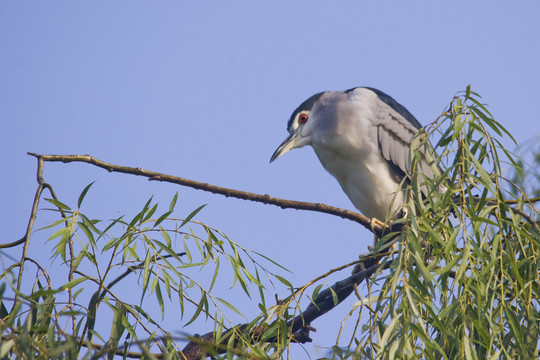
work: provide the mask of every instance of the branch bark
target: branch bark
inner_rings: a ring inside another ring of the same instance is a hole
[[[379,263],[380,256],[375,257],[370,254],[370,256],[365,256],[364,265],[365,269],[357,272],[345,279],[335,283],[335,284],[319,293],[301,314],[288,321],[287,325],[291,332],[291,341],[301,343],[311,342],[309,332],[314,329],[310,326],[313,321],[325,314],[337,306],[351,295],[357,285],[374,274],[376,271],[386,269],[390,267],[392,261],[388,261],[382,264]],[[198,360],[207,357],[207,352],[210,348],[215,353],[222,354],[227,352],[227,344],[230,337],[234,332],[242,332],[247,328],[248,324],[241,324],[227,331],[222,337],[219,343],[215,343],[214,332],[210,332],[203,335],[194,337],[184,348],[181,353],[182,358],[188,360]],[[265,339],[265,342],[272,342],[277,339]],[[257,341],[256,336],[252,338],[253,342]]]
[[[306,210],[324,213],[336,216],[356,222],[375,234],[380,238],[391,230],[390,227],[375,219],[371,219],[359,213],[352,211],[320,203],[315,203],[300,201],[296,201],[273,197],[267,194],[260,194],[248,192],[227,188],[170,175],[147,170],[137,167],[131,167],[112,164],[105,162],[88,155],[45,155],[28,152],[28,154],[37,158],[43,161],[68,163],[75,162],[83,162],[91,164],[104,169],[110,172],[115,172],[147,177],[149,181],[160,181],[172,183],[229,197],[257,202],[265,204],[278,206],[284,209],[288,208],[300,210]]]

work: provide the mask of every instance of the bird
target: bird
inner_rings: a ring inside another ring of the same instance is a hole
[[[403,106],[386,93],[371,87],[357,87],[342,91],[330,91],[320,92],[308,98],[295,109],[287,124],[288,136],[277,148],[270,159],[271,163],[292,149],[311,146],[323,166],[338,182],[345,193],[357,209],[366,216],[384,222],[394,219],[403,213],[407,199],[402,187],[410,178],[412,171],[412,162],[410,158],[411,139],[423,127],[416,118]],[[433,170],[423,162],[422,169],[424,176],[433,177]]]

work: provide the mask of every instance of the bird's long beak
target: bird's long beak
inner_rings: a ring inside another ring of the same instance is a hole
[[[271,163],[282,155],[293,149],[298,141],[298,134],[300,133],[295,131],[290,134],[279,146],[273,154],[270,160],[270,164]]]

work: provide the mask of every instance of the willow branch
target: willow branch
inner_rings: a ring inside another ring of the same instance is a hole
[[[24,244],[20,262],[19,272],[18,275],[16,289],[20,290],[22,280],[22,276],[24,268],[24,262],[27,255],[28,248],[30,240],[30,235],[32,231],[34,223],[36,218],[39,201],[42,192],[44,188],[44,182],[42,177],[44,160],[38,157],[37,182],[39,184],[35,194],[30,217],[25,234],[19,242]]]
[[[26,234],[25,236],[18,240],[10,243],[0,244],[0,249],[15,247],[19,245],[24,243],[26,240]]]
[[[532,205],[533,203],[540,202],[540,197],[533,197],[531,198],[526,198],[523,200],[504,200],[502,201],[506,204],[514,205],[512,204],[517,204],[521,202],[530,204]],[[495,199],[491,199],[489,200],[496,201],[496,199]]]
[[[172,183],[229,197],[277,206],[284,209],[289,208],[293,209],[313,211],[333,215],[356,222],[380,237],[386,232],[390,231],[390,228],[381,223],[356,212],[324,204],[290,200],[273,197],[267,194],[264,195],[227,188],[170,175],[147,170],[137,167],[130,167],[117,165],[108,163],[95,158],[89,155],[42,155],[29,152],[28,154],[44,161],[69,163],[74,162],[81,162],[88,163],[106,170],[110,172],[115,172],[147,177],[149,181],[159,181]]]
[[[508,210],[509,209],[522,217],[536,229],[540,234],[540,227],[539,223],[524,211],[516,207],[508,206]],[[497,199],[486,198],[484,200],[486,205],[494,206],[498,206],[498,202]],[[482,200],[480,197],[476,196],[469,197],[476,203],[480,203]],[[462,201],[457,197],[453,198],[454,203],[462,205],[463,201]],[[513,204],[515,200],[509,200],[507,201],[503,200],[502,203],[507,204]],[[531,205],[535,201],[536,197],[528,200]]]
[[[386,269],[390,267],[392,261],[388,261],[382,264],[378,263],[379,256],[375,257],[367,257],[364,261],[365,269],[357,272],[345,279],[335,283],[330,287],[319,293],[301,314],[288,321],[287,325],[291,331],[291,341],[299,343],[311,342],[309,336],[309,332],[313,329],[310,325],[313,321],[336,307],[353,293],[355,287],[360,283],[371,276],[377,271]],[[207,351],[219,354],[222,354],[227,352],[229,338],[233,333],[244,332],[249,324],[241,324],[227,331],[222,337],[220,342],[216,344],[213,332],[191,338],[190,342],[185,346],[181,353],[182,358],[189,360],[202,359],[207,357]],[[257,338],[256,334],[252,334],[252,342],[256,342]],[[264,341],[270,343],[276,341],[275,337]]]

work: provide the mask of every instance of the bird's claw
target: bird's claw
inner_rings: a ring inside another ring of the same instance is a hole
[[[370,224],[371,230],[376,231],[380,230],[380,228],[383,228],[387,225],[376,218],[371,218]]]

